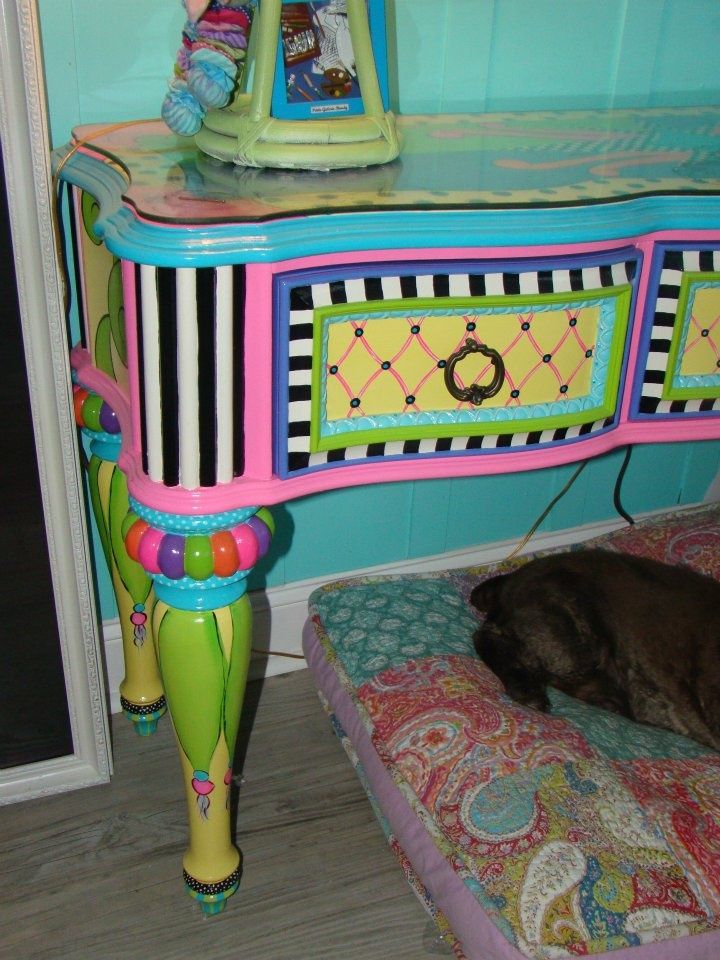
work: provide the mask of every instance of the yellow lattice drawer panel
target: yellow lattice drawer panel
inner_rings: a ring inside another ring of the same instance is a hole
[[[277,362],[288,366],[287,403],[279,399],[275,457],[280,471],[320,466],[328,459],[361,459],[366,456],[449,453],[482,445],[482,437],[495,438],[494,446],[547,442],[553,430],[560,441],[571,431],[583,434],[611,428],[616,413],[637,260],[624,249],[611,263],[567,267],[470,273],[466,263],[444,272],[409,275],[389,264],[382,275],[368,277],[299,273],[278,280],[279,321],[288,323],[277,342],[289,342],[288,355]]]
[[[472,409],[472,403],[454,398],[447,388],[443,374],[451,357],[462,349],[468,339],[488,346],[497,351],[504,361],[504,381],[497,395],[484,401],[485,407],[510,408],[588,396],[591,386],[594,352],[600,330],[600,304],[554,307],[534,304],[525,309],[510,310],[500,303],[494,310],[485,305],[481,314],[477,304],[449,304],[447,309],[406,312],[391,305],[381,316],[341,312],[333,322],[328,316],[324,357],[325,418],[329,421],[404,412],[411,408],[416,412]],[[488,381],[492,376],[492,362],[482,354],[471,353],[454,367],[454,377],[460,388]]]
[[[680,376],[696,376],[703,377],[717,375],[720,361],[720,275],[714,275],[712,280],[686,277],[686,325],[677,338],[679,359],[678,368]]]
[[[637,411],[640,415],[683,416],[690,414],[712,417],[720,413],[720,250],[704,244],[683,249],[670,244],[657,246],[652,274],[640,361],[644,366],[643,378],[638,390]]]

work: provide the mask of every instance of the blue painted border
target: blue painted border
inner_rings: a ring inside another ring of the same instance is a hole
[[[198,223],[188,226],[139,220],[123,199],[128,176],[82,154],[75,154],[62,170],[62,178],[91,193],[99,201],[100,213],[95,230],[112,253],[123,259],[155,266],[178,267],[205,267],[245,263],[264,263],[330,253],[436,247],[551,245],[618,240],[655,231],[716,229],[720,218],[720,196],[694,196],[658,195],[553,207],[480,207],[374,210],[369,221],[368,211],[303,214],[299,212],[279,219],[238,223]]]
[[[654,245],[654,256],[650,268],[650,272],[637,356],[637,371],[632,389],[629,416],[630,422],[659,421],[675,421],[679,418],[710,419],[718,417],[718,411],[693,411],[691,415],[683,411],[662,413],[643,413],[639,409],[643,385],[643,375],[647,365],[650,344],[660,283],[660,278],[666,253],[670,251],[681,253],[687,251],[710,251],[718,249],[718,244],[710,242],[704,243],[663,243],[659,242]]]

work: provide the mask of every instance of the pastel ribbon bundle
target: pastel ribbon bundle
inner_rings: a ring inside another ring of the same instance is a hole
[[[187,18],[183,31],[182,44],[177,55],[174,74],[160,112],[164,120],[173,132],[183,136],[192,136],[200,130],[207,110],[221,108],[229,103],[242,75],[256,0],[183,0]]]

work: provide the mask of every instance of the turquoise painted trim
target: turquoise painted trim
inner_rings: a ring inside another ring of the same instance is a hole
[[[621,365],[612,361],[616,354],[622,354],[631,294],[630,285],[604,288],[603,297],[571,296],[565,294],[496,296],[481,298],[447,298],[448,308],[403,309],[403,301],[383,301],[388,310],[368,311],[364,303],[358,312],[343,306],[320,308],[316,311],[320,349],[314,356],[313,380],[321,388],[311,391],[316,398],[311,415],[311,452],[325,451],[340,446],[436,436],[440,428],[445,435],[490,434],[524,430],[551,429],[583,423],[590,417],[599,419],[612,414]],[[405,412],[327,421],[320,413],[327,408],[326,379],[320,372],[326,369],[329,331],[333,324],[356,320],[397,317],[462,315],[469,312],[474,316],[495,316],[527,308],[535,313],[597,306],[600,311],[592,366],[590,392],[583,397],[524,405],[520,407],[480,407],[468,410]]]
[[[161,574],[152,574],[153,583],[157,599],[175,608],[187,611],[205,611],[217,609],[233,603],[245,594],[247,589],[247,579],[249,571],[240,571],[231,578],[220,578],[213,576],[203,581],[198,581],[188,577],[172,580]]]
[[[210,533],[220,530],[229,529],[247,520],[258,513],[259,507],[246,507],[215,514],[191,515],[184,515],[167,513],[141,504],[138,500],[130,495],[129,500],[130,509],[139,517],[147,522],[154,528],[166,533],[184,535]]]
[[[82,426],[81,432],[89,441],[90,449],[91,453],[106,461],[117,463],[120,455],[122,443],[122,437],[118,434],[109,434],[104,432],[94,431]]]
[[[202,914],[206,916],[216,916],[224,911],[227,901],[231,896],[235,894],[239,887],[239,882],[221,893],[209,895],[196,892],[186,883],[185,888],[186,892],[195,900],[200,904]]]
[[[122,197],[128,179],[110,167],[77,153],[64,166],[61,177],[92,194],[101,206],[95,229],[111,252],[122,259],[155,266],[178,267],[206,267],[242,263],[262,263],[344,251],[396,250],[409,247],[432,248],[455,248],[491,245],[513,246],[597,242],[622,239],[653,231],[716,229],[720,216],[720,196],[654,196],[581,205],[540,208],[449,209],[372,211],[372,227],[369,231],[366,211],[286,217],[282,219],[226,225],[212,224],[186,226],[137,220],[132,210],[123,205]]]
[[[683,276],[678,308],[678,313],[682,315],[682,322],[675,325],[668,361],[669,385],[667,377],[662,399],[668,400],[681,399],[711,399],[720,395],[720,373],[703,375],[682,375],[680,371],[685,353],[692,317],[695,294],[702,289],[718,289],[720,285],[720,274],[715,273],[707,274],[689,273]]]

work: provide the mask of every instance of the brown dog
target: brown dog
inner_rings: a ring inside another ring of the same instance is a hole
[[[545,712],[548,708],[547,686],[552,686],[571,696],[624,715],[639,722],[655,725],[687,736],[720,750],[720,582],[685,568],[603,550],[582,550],[536,558],[510,574],[497,576],[479,584],[472,592],[471,603],[487,616],[473,638],[478,655],[499,678],[512,699]]]

